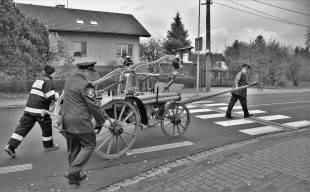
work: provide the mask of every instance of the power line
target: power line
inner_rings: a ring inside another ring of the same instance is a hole
[[[243,7],[245,7],[251,10],[261,13],[265,15],[272,16],[270,17],[276,18],[283,21],[287,23],[295,24],[299,25],[299,24],[292,21],[287,20],[273,15],[266,13],[262,11],[258,10],[252,8],[239,3],[235,2],[231,0],[227,0],[235,4],[239,5]]]
[[[257,0],[251,0],[262,4],[263,4],[267,5],[281,9],[292,12],[305,15],[310,16],[310,14],[305,13],[296,11],[294,10],[289,9],[281,7],[267,3],[262,2]]]
[[[280,22],[294,25],[305,27],[310,27],[310,26],[300,24],[293,22],[282,21],[282,20],[271,18],[273,17],[268,17],[261,15],[250,12],[236,8],[231,6],[216,2],[213,2],[213,3],[221,5],[227,7],[243,12],[254,15],[265,18]]]

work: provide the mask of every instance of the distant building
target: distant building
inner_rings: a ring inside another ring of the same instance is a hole
[[[63,5],[58,5],[55,7],[43,6],[28,4],[21,4],[17,3],[16,6],[25,16],[37,19],[44,22],[50,32],[55,32],[69,40],[69,54],[75,57],[75,62],[88,61],[97,61],[99,65],[103,66],[109,63],[113,63],[118,65],[122,65],[124,56],[129,55],[137,62],[139,59],[139,45],[140,37],[149,37],[151,36],[145,28],[137,21],[133,15],[129,14],[125,14],[106,12],[93,11],[67,8]]]

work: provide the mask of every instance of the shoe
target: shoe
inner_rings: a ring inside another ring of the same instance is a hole
[[[58,150],[59,148],[58,144],[54,144],[54,145],[50,147],[44,148],[45,151]]]
[[[225,116],[226,119],[233,119],[233,117],[231,116]]]
[[[248,118],[254,115],[252,114],[247,114],[249,115],[245,115],[244,118]]]
[[[85,179],[86,178],[86,174],[74,173],[70,173],[72,174],[64,175],[64,177],[68,179],[68,184],[70,185],[74,185],[79,186],[80,184],[79,182]]]
[[[9,155],[14,158],[16,158],[15,150],[12,146],[8,145],[6,145],[4,149],[4,152],[5,150],[8,154]]]

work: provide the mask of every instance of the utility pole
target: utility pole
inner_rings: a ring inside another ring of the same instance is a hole
[[[199,73],[200,69],[199,71],[200,67],[199,69],[200,65],[199,66],[200,58],[200,40],[199,42],[200,34],[200,14],[201,0],[199,0],[199,5],[198,20],[198,44],[197,42],[198,46],[197,44],[198,48],[197,63],[196,68],[197,66],[196,75],[196,95],[198,95],[199,91],[199,75],[200,75]]]
[[[210,33],[211,35],[210,27],[211,29],[210,14],[210,6],[212,3],[212,1],[210,0],[206,0],[206,3],[201,4],[204,5],[206,5],[206,74],[205,87],[205,91],[210,91],[211,79],[211,38],[209,37],[211,37]]]
[[[67,1],[67,8],[69,8],[68,5],[68,0]]]

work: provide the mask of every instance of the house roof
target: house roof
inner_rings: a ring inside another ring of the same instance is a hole
[[[50,31],[55,32],[79,32],[96,33],[113,34],[132,35],[137,36],[148,37],[152,36],[148,32],[136,19],[133,15],[129,14],[122,14],[118,13],[104,12],[85,10],[77,9],[61,8],[45,6],[29,4],[24,4],[16,3],[16,7],[27,17],[35,18],[45,23]],[[77,24],[76,19],[83,20],[84,24]],[[89,22],[92,20],[97,22],[97,25],[93,25]]]

